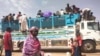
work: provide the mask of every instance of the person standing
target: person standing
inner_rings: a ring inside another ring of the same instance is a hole
[[[82,38],[80,32],[78,30],[76,33],[76,37],[73,41],[72,50],[72,55],[75,56],[82,56],[81,51],[82,42]]]
[[[80,53],[80,52],[77,39],[74,39],[73,41],[72,52],[72,56],[81,56]]]
[[[69,4],[68,2],[67,4],[67,8],[66,6],[65,10],[67,14],[71,14],[72,13],[72,9]]]
[[[43,17],[43,13],[42,10],[38,10],[37,15],[37,17]]]
[[[24,42],[22,51],[23,55],[24,56],[41,56],[41,46],[39,41],[37,37],[39,29],[36,27],[34,26],[30,28],[29,31],[30,33],[27,38]]]
[[[17,21],[18,19],[19,26],[19,30],[20,32],[21,20],[22,14],[23,13],[19,12],[16,17]]]
[[[77,30],[76,37],[78,43],[78,47],[80,52],[80,55],[82,56],[81,51],[82,53],[81,49],[82,45],[82,36],[79,30],[78,32]]]
[[[11,33],[12,31],[10,27],[7,27],[7,28],[4,34],[4,46],[5,52],[5,56],[12,56],[12,52],[13,48],[12,40]]]
[[[27,18],[26,14],[24,14],[22,15],[20,21],[21,19],[21,27],[20,25],[21,28],[22,33],[23,31],[27,31],[28,29]]]

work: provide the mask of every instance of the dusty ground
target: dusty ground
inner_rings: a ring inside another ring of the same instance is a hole
[[[87,56],[100,56],[100,46],[97,46],[97,49],[95,53],[82,53],[85,54]],[[44,52],[47,54],[51,54],[53,56],[66,56],[66,52]],[[12,56],[22,56],[22,53],[17,51],[16,51],[12,53]],[[6,56],[4,54],[4,51],[2,55],[2,56]]]

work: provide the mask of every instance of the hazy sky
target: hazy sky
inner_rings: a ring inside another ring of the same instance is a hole
[[[42,11],[49,11],[56,12],[56,11],[61,9],[65,9],[67,3],[69,3],[71,5],[75,4],[76,6],[81,8],[81,9],[85,8],[89,8],[93,11],[95,16],[96,16],[98,22],[98,19],[100,21],[99,17],[100,18],[99,14],[100,12],[100,0],[0,0],[0,8],[1,6],[0,11],[0,19],[3,15],[4,16],[10,13],[15,13],[16,14],[20,11],[23,13],[27,14],[27,16],[36,17],[37,12],[40,8]]]

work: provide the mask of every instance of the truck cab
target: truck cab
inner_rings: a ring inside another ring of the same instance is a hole
[[[100,43],[100,35],[99,26],[99,22],[97,22],[93,20],[89,21],[83,20],[80,22],[79,21],[77,25],[79,25],[79,28],[82,36],[83,42],[82,50],[85,52],[95,52],[96,48],[96,45],[99,41]]]

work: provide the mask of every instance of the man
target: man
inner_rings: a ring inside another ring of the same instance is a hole
[[[17,21],[18,19],[19,27],[21,26],[21,20],[22,14],[23,13],[19,12],[16,17]],[[20,32],[20,29],[19,30]]]
[[[77,31],[76,35],[76,39],[77,39],[79,52],[80,56],[82,56],[81,51],[82,41],[82,37],[80,31]]]
[[[4,46],[5,52],[5,56],[12,56],[13,45],[12,44],[11,31],[12,31],[10,27],[8,27],[5,32],[4,37]]]
[[[67,14],[71,14],[72,10],[72,9],[69,4],[68,2],[66,9],[65,7],[65,10]]]
[[[21,19],[21,26],[20,24],[21,30],[22,32],[28,30],[27,19],[27,18],[26,14],[24,14],[22,15],[20,21]]]

